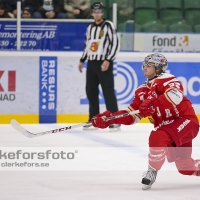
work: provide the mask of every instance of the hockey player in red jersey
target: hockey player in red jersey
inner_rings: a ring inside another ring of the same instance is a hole
[[[177,168],[180,173],[184,175],[191,175],[200,176],[200,160],[195,160],[191,158],[192,150],[192,140],[197,136],[199,129],[199,123],[191,103],[183,94],[183,87],[180,81],[173,75],[166,73],[165,71],[168,65],[168,62],[164,55],[156,53],[147,56],[143,61],[142,68],[144,71],[144,75],[148,80],[140,86],[135,92],[135,96],[132,102],[128,107],[127,110],[123,110],[113,113],[106,111],[92,118],[92,123],[94,127],[105,128],[112,124],[119,124],[130,125],[139,122],[141,118],[148,117],[151,123],[153,123],[155,129],[151,131],[149,138],[149,152],[148,157],[149,161],[148,169],[144,174],[142,179],[143,189],[149,189],[156,180],[157,173],[161,168],[164,163],[166,156],[169,162],[175,162]],[[112,120],[106,118],[135,110],[139,110],[140,113],[135,115],[130,115]]]

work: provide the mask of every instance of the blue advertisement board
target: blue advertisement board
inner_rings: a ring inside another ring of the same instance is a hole
[[[88,25],[88,22],[75,22],[77,23],[69,22],[22,22],[21,27],[21,50],[32,51],[30,50],[39,51],[82,51],[84,47],[84,44],[86,29]],[[10,21],[5,22],[1,20],[0,27],[0,50],[16,50],[17,45],[16,40],[17,42],[17,26],[16,22]]]
[[[39,122],[42,123],[56,123],[57,97],[57,57],[40,57],[40,84],[39,103],[39,115],[40,113]]]

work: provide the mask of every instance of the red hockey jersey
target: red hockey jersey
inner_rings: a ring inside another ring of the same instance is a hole
[[[141,85],[135,92],[135,97],[129,107],[128,106],[129,110],[138,110],[140,104],[147,98],[157,97],[156,102],[154,107],[155,111],[153,115],[149,117],[150,122],[154,124],[155,129],[157,129],[164,125],[169,124],[173,121],[174,118],[183,117],[191,120],[197,124],[199,124],[197,116],[196,116],[190,100],[183,95],[183,87],[181,83],[174,75],[164,73],[152,80]],[[138,120],[134,121],[137,122]]]

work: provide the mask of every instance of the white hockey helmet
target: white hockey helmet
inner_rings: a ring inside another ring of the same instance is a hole
[[[153,53],[155,54],[151,54],[146,57],[145,58],[142,65],[142,69],[145,68],[143,67],[149,63],[152,63],[156,66],[154,67],[160,71],[160,73],[165,72],[165,70],[166,70],[168,66],[168,62],[164,55],[157,53]]]

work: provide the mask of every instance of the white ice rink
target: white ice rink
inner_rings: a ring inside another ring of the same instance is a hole
[[[107,166],[108,159],[105,152],[105,160],[100,157],[91,158],[86,164],[82,159],[83,164],[76,167],[76,170],[55,170],[51,171],[45,170],[40,170],[36,171],[32,170],[15,170],[6,170],[0,166],[0,200],[130,200],[200,200],[200,177],[188,176],[184,176],[178,173],[173,163],[165,163],[162,170],[158,174],[157,179],[151,190],[145,191],[141,190],[141,180],[142,174],[147,168],[148,161],[147,156],[148,152],[144,151],[148,144],[148,137],[153,125],[143,124],[138,124],[131,126],[122,126],[122,131],[117,133],[110,133],[109,130],[101,130],[89,132],[84,131],[80,128],[68,131],[64,133],[60,133],[34,138],[27,138],[16,131],[9,125],[0,125],[0,145],[1,149],[7,147],[32,147],[36,148],[43,147],[51,148],[56,147],[64,147],[76,149],[92,149],[100,146],[103,153],[108,147],[115,150],[119,159],[114,160],[112,165]],[[22,125],[28,130],[32,132],[38,132],[45,131],[60,127],[67,126],[62,124],[43,125]],[[200,158],[200,135],[193,141],[194,151],[193,158]],[[80,153],[75,160],[81,159]],[[97,170],[93,167],[100,166]]]

